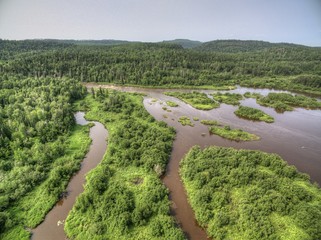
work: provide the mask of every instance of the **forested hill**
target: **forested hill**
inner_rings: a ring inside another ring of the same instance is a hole
[[[244,86],[276,88],[311,92],[321,94],[320,88],[315,88],[321,84],[321,48],[316,48],[290,44],[276,44],[254,41],[215,41],[218,50],[221,45],[222,50],[204,51],[199,49],[211,43],[205,43],[197,48],[185,49],[182,45],[171,42],[153,43],[124,43],[108,46],[101,44],[90,45],[90,41],[85,44],[78,44],[61,40],[40,40],[14,41],[0,40],[0,74],[20,74],[24,76],[41,77],[68,77],[85,82],[101,82],[121,84],[152,86],[176,86],[181,85],[195,86],[214,85],[218,86],[240,84]],[[245,50],[237,50],[235,46],[239,48]]]
[[[12,59],[13,57],[22,53],[29,53],[42,52],[50,50],[59,50],[72,46],[72,43],[66,42],[59,40],[25,40],[4,40],[0,39],[0,60],[5,60]]]
[[[308,47],[306,46],[288,43],[272,43],[263,41],[245,40],[216,40],[214,41],[206,42],[195,48],[195,49],[199,51],[210,52],[220,52],[229,53],[250,52],[266,50],[270,50],[291,49],[300,49],[300,50],[309,48],[313,49],[312,47]]]
[[[202,42],[198,41],[191,40],[187,39],[176,39],[174,40],[167,40],[162,42],[165,43],[172,43],[177,44],[183,47],[184,48],[194,48],[198,47],[202,45]]]
[[[102,40],[58,40],[61,42],[73,44],[80,45],[90,45],[107,46],[120,45],[124,44],[135,43],[139,43],[137,42],[132,41],[118,40],[108,39],[104,39]]]

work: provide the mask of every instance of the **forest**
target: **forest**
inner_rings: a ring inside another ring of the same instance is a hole
[[[72,175],[80,168],[80,164],[89,146],[90,142],[88,135],[89,127],[75,126],[72,106],[73,102],[85,96],[87,90],[75,80],[64,78],[60,79],[54,78],[44,78],[40,79],[7,75],[0,75],[0,82],[0,194],[0,239],[28,239],[29,233],[24,230],[24,226],[34,227],[42,221],[45,215],[60,197]],[[83,141],[77,141],[80,137]]]
[[[54,40],[22,41],[16,41],[0,40],[0,74],[13,73],[33,77],[67,77],[86,82],[100,82],[131,85],[158,86],[223,86],[239,84],[244,86],[278,88],[314,93],[320,95],[321,71],[321,48],[306,47],[297,45],[285,44],[274,44],[255,41],[215,41],[192,48],[186,49],[174,42],[150,43],[120,43],[113,45],[109,42],[105,44],[85,44],[76,41],[72,42]],[[249,50],[243,51],[239,46]],[[25,49],[30,49],[27,54]],[[233,52],[229,48],[234,48]],[[208,47],[209,43],[212,47]]]
[[[299,173],[295,167],[289,165],[277,155],[250,150],[238,150],[230,148],[214,147],[209,147],[202,150],[195,145],[180,163],[180,173],[191,205],[194,210],[198,223],[206,229],[209,236],[217,240],[225,239],[252,240],[263,239],[315,240],[321,238],[321,190],[316,186],[310,183],[308,175]]]

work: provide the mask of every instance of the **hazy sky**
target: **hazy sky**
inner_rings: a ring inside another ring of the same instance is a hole
[[[0,39],[22,39],[45,38],[68,39],[115,39],[145,41],[158,41],[179,38],[186,38],[196,40],[207,41],[218,39],[243,39],[264,40],[274,42],[289,42],[321,47],[321,0],[0,0]]]

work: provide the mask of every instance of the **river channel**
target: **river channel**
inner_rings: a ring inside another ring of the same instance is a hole
[[[228,147],[258,150],[278,154],[291,165],[296,166],[300,172],[308,173],[311,177],[311,181],[321,184],[321,110],[309,110],[297,108],[293,111],[280,114],[271,108],[261,106],[257,104],[255,99],[245,99],[241,101],[241,105],[253,107],[260,109],[274,117],[275,123],[255,122],[239,118],[233,113],[238,107],[229,105],[223,104],[219,108],[208,111],[197,110],[174,97],[170,97],[163,94],[166,91],[193,91],[182,89],[177,90],[171,89],[152,89],[128,87],[120,87],[105,85],[87,84],[87,88],[96,87],[109,88],[123,91],[134,92],[140,92],[146,94],[144,98],[144,105],[147,110],[155,119],[164,121],[170,126],[174,127],[176,131],[176,135],[170,160],[163,181],[166,186],[170,191],[170,198],[172,202],[171,212],[188,238],[197,240],[206,239],[206,233],[196,223],[193,211],[188,203],[186,194],[179,176],[179,162],[193,145],[198,145],[203,147],[214,145]],[[227,140],[215,135],[208,134],[208,128],[199,122],[204,119],[216,120],[233,128],[239,128],[262,137],[259,141],[243,142],[238,142]],[[270,92],[285,92],[266,89],[257,89],[238,87],[237,89],[229,91],[236,93],[254,92],[266,95]],[[195,125],[194,127],[186,126],[182,126],[177,120],[182,116],[186,116],[190,117]],[[167,107],[165,102],[170,100],[179,103],[178,107]],[[216,92],[212,90],[196,90],[208,94]],[[171,112],[162,109],[165,105]],[[199,118],[199,121],[193,121],[194,117]]]
[[[64,230],[64,222],[69,212],[72,208],[75,202],[77,196],[82,193],[84,189],[83,186],[85,183],[85,176],[89,171],[97,166],[103,158],[106,151],[107,145],[106,139],[108,135],[108,132],[102,124],[98,122],[92,122],[96,125],[90,129],[90,136],[92,140],[92,143],[89,150],[81,164],[81,170],[73,176],[69,183],[66,191],[67,193],[65,197],[60,200],[46,216],[45,220],[38,226],[32,230],[32,240],[60,240],[67,239]],[[77,124],[84,125],[88,123],[84,117],[85,114],[82,112],[77,112],[75,116]]]

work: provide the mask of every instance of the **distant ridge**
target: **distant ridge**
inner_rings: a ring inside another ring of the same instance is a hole
[[[139,46],[149,44],[161,46],[162,45],[168,45],[179,46],[186,49],[193,49],[197,51],[208,52],[236,53],[243,52],[250,52],[263,51],[280,48],[287,49],[321,49],[321,47],[313,47],[290,43],[271,43],[266,41],[250,40],[236,40],[232,39],[228,40],[216,40],[205,42],[195,40],[183,39],[166,40],[158,42],[149,42],[133,41],[109,39],[95,40],[54,39],[37,39],[15,40],[8,40],[0,39],[0,45],[15,45],[21,48],[21,51],[33,50],[29,48],[34,48],[34,50],[43,50],[47,48],[55,48],[68,47],[73,45],[86,46],[106,46],[129,45],[133,44]]]
[[[120,40],[108,39],[105,39],[101,40],[57,40],[61,42],[76,44],[77,45],[101,45],[108,46],[117,45],[121,45],[131,43],[138,43],[138,41],[134,41]]]
[[[212,41],[206,42],[199,46],[194,49],[201,51],[214,52],[238,53],[236,52],[248,52],[259,51],[274,48],[313,48],[307,46],[289,43],[272,43],[264,41],[248,40],[216,40]]]
[[[165,40],[161,42],[164,43],[171,43],[180,45],[184,48],[194,48],[202,45],[202,42],[193,40],[185,39],[176,39],[172,40]]]

